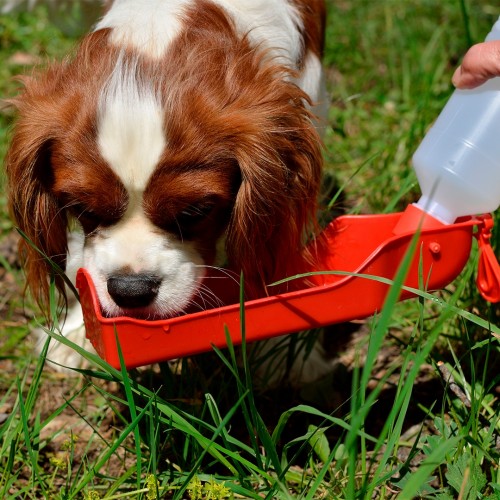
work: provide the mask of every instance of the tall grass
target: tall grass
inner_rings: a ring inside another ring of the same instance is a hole
[[[403,498],[476,499],[500,497],[498,387],[498,309],[484,304],[472,285],[475,258],[448,290],[433,294],[415,289],[418,299],[403,303],[397,301],[409,260],[401,266],[383,308],[349,344],[350,362],[342,359],[346,370],[333,373],[332,396],[351,384],[345,400],[332,407],[313,402],[285,387],[269,394],[255,386],[250,348],[228,349],[146,371],[117,370],[59,335],[56,327],[47,332],[47,342],[39,358],[33,359],[25,347],[8,341],[8,336],[25,337],[29,326],[5,326],[0,332],[0,498],[178,498],[301,498],[308,499]],[[410,156],[451,92],[449,78],[469,42],[482,39],[499,11],[491,2],[440,1],[354,0],[330,2],[326,57],[332,98],[331,127],[325,140],[328,167],[344,185],[347,211],[388,212],[400,209],[419,195],[410,164]],[[13,17],[0,24],[1,89],[5,95],[14,92],[6,77],[24,69],[12,63],[12,55],[20,51],[34,56],[63,53],[71,42],[50,26],[43,8]],[[53,341],[69,345],[88,361],[88,367],[72,378],[48,371],[47,348]],[[0,219],[0,236],[13,229],[3,213]],[[5,133],[12,116],[3,113],[0,126]],[[246,333],[242,308],[242,336]],[[1,138],[4,152],[7,133]]]

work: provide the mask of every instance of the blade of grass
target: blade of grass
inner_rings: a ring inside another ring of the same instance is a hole
[[[137,410],[130,381],[125,364],[123,354],[119,340],[118,334],[115,327],[115,339],[120,365],[120,369],[122,376],[123,385],[127,401],[127,405],[130,411],[131,419],[135,421],[137,418]],[[135,445],[136,461],[137,487],[139,490],[141,486],[142,470],[142,463],[141,440],[139,427],[138,425],[133,428]],[[137,421],[139,425],[140,420]]]
[[[471,312],[456,306],[451,306],[448,308],[448,301],[429,292],[424,291],[417,288],[411,287],[404,285],[401,289],[414,295],[431,301],[437,305],[447,309],[449,312],[461,317],[474,324],[492,333],[500,336],[500,327]],[[292,280],[305,278],[309,276],[320,275],[329,275],[350,276],[372,280],[392,286],[396,281],[386,278],[368,274],[343,271],[315,271],[296,275],[276,282],[269,286],[278,285]],[[483,346],[489,341],[487,340],[476,345],[475,348]]]
[[[38,455],[35,450],[32,443],[33,439],[30,429],[28,410],[27,405],[26,407],[22,393],[22,386],[19,378],[16,378],[16,384],[18,389],[19,407],[24,438],[24,442],[27,450],[30,461],[30,467],[32,475],[32,483],[38,485],[46,498],[48,494],[45,484],[41,476],[38,461]],[[34,429],[34,433],[36,434],[36,429]]]
[[[236,403],[229,411],[216,429],[209,443],[213,445],[220,434],[223,433],[226,426],[242,403],[248,394],[244,393],[240,397]],[[185,479],[184,483],[174,496],[174,500],[178,498],[182,498],[182,496],[188,487],[189,483],[196,473],[200,466],[204,457],[209,450],[210,449],[210,445],[205,447],[193,466],[191,471]],[[254,497],[259,499],[259,496]]]
[[[69,497],[69,499],[76,498],[79,493],[90,483],[119,447],[134,430],[144,415],[149,409],[153,401],[152,398],[141,411],[137,414],[135,419],[131,420],[130,424],[124,428],[117,439],[112,444],[112,445],[90,469],[80,480],[78,486],[77,484]]]
[[[437,466],[445,462],[447,454],[459,444],[462,438],[457,436],[444,440],[434,449],[430,455],[425,458],[416,471],[411,474],[408,481],[402,490],[398,495],[398,499],[403,500],[411,500],[419,496],[419,494],[421,487],[425,483]]]

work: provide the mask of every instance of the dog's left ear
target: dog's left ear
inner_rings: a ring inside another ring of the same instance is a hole
[[[57,136],[58,119],[55,101],[50,102],[50,96],[39,100],[29,90],[23,95],[12,102],[18,109],[19,116],[6,158],[6,169],[8,181],[9,206],[12,217],[23,234],[20,245],[20,253],[26,273],[27,285],[36,301],[43,306],[47,306],[49,295],[49,276],[53,271],[51,265],[44,256],[49,258],[60,267],[64,269],[67,250],[67,218],[50,189],[52,177],[51,158],[52,143]],[[56,285],[64,298],[64,281],[61,275],[56,272],[55,277]],[[48,306],[42,309],[48,312]]]
[[[227,252],[231,267],[236,271],[243,271],[248,298],[266,294],[266,286],[274,281],[297,273],[298,269],[305,269],[304,261],[309,257],[304,252],[305,241],[316,231],[317,202],[319,194],[322,164],[321,140],[313,123],[306,96],[299,88],[288,82],[281,82],[281,89],[276,89],[274,98],[262,103],[257,102],[248,120],[254,125],[253,134],[246,134],[240,138],[237,150],[237,159],[241,170],[242,182],[238,192],[227,238]]]

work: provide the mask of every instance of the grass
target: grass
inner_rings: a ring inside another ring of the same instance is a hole
[[[23,306],[30,320],[34,306],[18,297],[10,298],[7,321],[0,322],[0,498],[109,498],[280,498],[328,499],[401,498],[469,499],[500,498],[498,386],[499,347],[498,342],[498,308],[484,303],[473,287],[474,259],[450,288],[435,294],[420,292],[418,299],[398,304],[404,266],[397,277],[383,310],[338,349],[343,370],[335,371],[328,395],[339,400],[328,405],[287,389],[264,393],[252,382],[252,357],[232,348],[142,372],[114,370],[99,358],[72,345],[90,364],[78,377],[63,377],[45,369],[45,350],[37,360],[30,355],[29,322],[18,313]],[[333,105],[325,144],[328,167],[340,178],[347,211],[377,213],[398,211],[419,196],[409,158],[451,92],[450,77],[470,41],[480,41],[500,12],[490,1],[348,0],[330,2],[326,59]],[[50,24],[44,10],[10,16],[0,21],[0,92],[6,97],[16,90],[9,77],[26,70],[18,61],[33,62],[44,56],[59,57],[74,43]],[[12,116],[6,111],[0,115],[0,155],[4,154]],[[5,211],[5,197],[0,193],[0,240],[13,230]],[[8,274],[22,286],[22,273],[13,267]],[[51,330],[47,341],[71,343]]]

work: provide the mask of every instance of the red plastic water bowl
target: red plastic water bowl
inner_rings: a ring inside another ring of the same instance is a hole
[[[419,239],[405,283],[406,287],[419,288],[420,277],[424,277],[426,290],[435,290],[445,287],[462,271],[470,255],[474,227],[483,224],[482,218],[467,218],[451,225],[444,225],[427,217],[422,224],[409,220],[418,217],[422,222],[422,213],[409,206],[406,212],[382,215],[343,216],[333,221],[321,235],[327,244],[318,246],[318,272],[331,272],[311,277],[312,283],[306,288],[244,303],[246,341],[250,342],[299,331],[366,317],[382,309],[390,284],[369,277],[393,278],[414,236]],[[225,306],[159,321],[148,321],[125,317],[107,318],[103,317],[93,284],[87,272],[81,268],[77,277],[87,336],[100,356],[114,367],[120,367],[117,345],[118,340],[127,369],[212,350],[212,345],[222,348],[226,346],[226,329],[235,345],[241,343],[241,316],[238,287],[234,279],[223,274],[215,281],[225,292]],[[412,292],[401,290],[401,300],[413,297]]]

